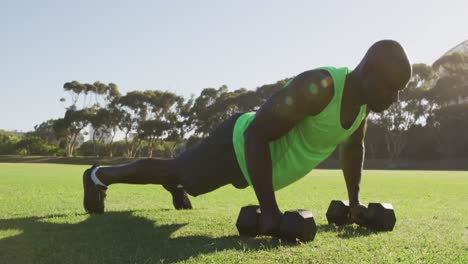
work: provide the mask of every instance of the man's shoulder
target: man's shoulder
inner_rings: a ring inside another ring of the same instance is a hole
[[[330,88],[326,90],[328,91],[335,89],[335,81],[337,85],[345,80],[347,75],[348,75],[349,71],[348,67],[340,67],[324,66],[302,72],[293,79],[301,80],[306,83],[314,83],[318,85],[318,88]]]
[[[316,68],[308,70],[305,71],[296,76],[294,79],[299,78],[306,78],[306,79],[319,81],[325,78],[332,78],[331,70],[332,72],[333,68],[331,67],[318,67],[320,68]]]
[[[328,95],[333,94],[334,88],[334,82],[333,75],[329,70],[329,69],[322,68],[318,68],[304,73],[306,74],[305,79],[308,80],[309,85],[308,87],[309,91],[313,94],[322,95]],[[315,85],[317,89],[318,87],[318,92],[313,90]]]
[[[315,115],[322,111],[330,102],[332,100],[335,93],[333,78],[331,73],[326,69],[318,68],[303,72],[295,77],[290,84],[290,91],[287,92],[297,98],[297,103],[301,103],[303,107],[307,109],[308,114]]]

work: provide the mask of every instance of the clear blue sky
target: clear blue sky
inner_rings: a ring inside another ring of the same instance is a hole
[[[133,90],[159,89],[168,90],[187,97],[191,94],[198,95],[203,88],[227,85],[230,89],[245,88],[252,89],[287,77],[291,77],[305,70],[324,65],[354,67],[368,47],[376,40],[389,38],[401,41],[413,62],[431,63],[446,51],[468,38],[467,15],[468,1],[395,0],[389,1],[242,1],[202,1],[64,1],[4,1],[0,2],[0,129],[32,130],[34,125],[51,118],[63,117],[65,105],[59,102],[60,97],[67,97],[62,88],[65,82],[76,80],[83,82],[115,82],[123,93]]]

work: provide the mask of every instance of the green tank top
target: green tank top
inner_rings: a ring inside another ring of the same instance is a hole
[[[333,80],[334,88],[334,95],[332,99],[322,112],[314,116],[309,116],[305,118],[285,135],[269,143],[270,152],[272,163],[272,176],[274,190],[278,190],[292,183],[305,176],[320,163],[331,155],[336,148],[336,146],[348,138],[360,125],[366,115],[366,105],[361,106],[360,111],[350,129],[344,129],[341,124],[340,116],[342,97],[345,81],[348,72],[347,68],[322,67],[321,69],[328,71]],[[246,163],[245,156],[244,140],[243,133],[255,117],[255,112],[249,112],[241,115],[237,120],[234,127],[233,136],[233,143],[238,163],[247,182],[252,186]],[[288,82],[283,89],[287,89],[289,82]]]

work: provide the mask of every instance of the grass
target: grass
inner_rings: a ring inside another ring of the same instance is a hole
[[[80,165],[33,164],[14,164],[0,163],[0,263],[168,263],[177,262],[200,263],[262,263],[283,262],[306,263],[389,263],[393,262],[416,263],[468,263],[468,172],[398,171],[364,171],[361,195],[364,202],[376,201],[392,203],[396,211],[397,223],[393,232],[378,233],[354,226],[338,228],[327,225],[325,213],[331,199],[345,199],[346,194],[341,172],[336,170],[317,170],[299,182],[276,193],[281,209],[307,208],[313,212],[319,229],[314,241],[296,245],[267,237],[243,238],[238,236],[235,223],[240,207],[257,202],[252,189],[238,190],[230,186],[191,199],[195,209],[188,211],[177,211],[172,208],[170,195],[162,187],[147,185],[142,186],[116,185],[109,189],[105,215],[91,216],[84,214],[82,206],[81,172],[87,167]]]
[[[112,157],[114,158],[106,157],[88,157],[90,156],[82,157],[62,157],[40,156],[33,156],[11,155],[0,155],[0,163],[39,163],[62,164],[66,164],[87,165],[91,164],[96,163],[103,165],[116,165],[130,162],[138,159],[139,158],[134,158]]]

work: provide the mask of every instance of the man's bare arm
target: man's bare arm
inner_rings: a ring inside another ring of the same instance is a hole
[[[360,204],[359,196],[361,177],[364,159],[365,151],[365,145],[364,140],[366,131],[367,121],[367,117],[361,124],[359,128],[348,138],[348,140],[341,144],[340,149],[340,159],[343,172],[345,179],[348,192],[348,196],[349,200],[351,206],[355,206]]]
[[[307,116],[310,115],[315,115],[322,111],[330,101],[333,96],[333,87],[320,87],[321,80],[329,77],[328,73],[318,70],[313,70],[301,74],[294,78],[287,88],[282,89],[269,98],[265,104],[257,111],[256,116],[244,133],[245,145],[245,152],[247,168],[262,212],[260,222],[260,232],[264,234],[273,234],[277,233],[281,216],[275,197],[272,180],[272,163],[270,154],[269,143],[270,142],[283,136]]]

